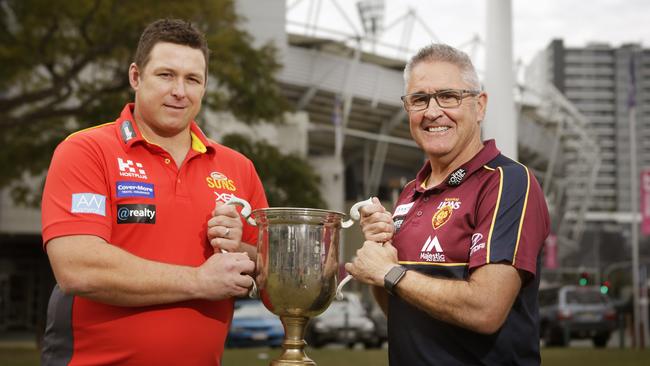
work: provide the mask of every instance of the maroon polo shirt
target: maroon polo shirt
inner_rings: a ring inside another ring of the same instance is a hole
[[[436,320],[395,296],[391,296],[389,312],[389,352],[391,365],[517,364],[522,365],[539,365],[538,317],[537,294],[539,283],[539,254],[549,230],[549,216],[542,191],[534,176],[527,167],[500,154],[493,140],[484,142],[484,148],[469,161],[454,171],[438,186],[425,190],[423,186],[432,169],[427,161],[414,181],[407,183],[395,207],[393,218],[396,228],[393,243],[397,249],[399,262],[410,269],[432,276],[467,280],[474,269],[490,263],[507,263],[530,275],[531,279],[524,284],[502,328],[494,335],[483,335]]]

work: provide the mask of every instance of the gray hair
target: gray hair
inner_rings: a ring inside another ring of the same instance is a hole
[[[458,66],[461,71],[461,76],[463,80],[469,84],[471,88],[475,88],[477,90],[481,90],[481,85],[478,76],[471,60],[468,55],[464,52],[448,45],[444,44],[438,44],[434,43],[420,49],[408,62],[405,67],[403,75],[406,89],[408,84],[412,70],[414,67],[422,62],[446,62]]]

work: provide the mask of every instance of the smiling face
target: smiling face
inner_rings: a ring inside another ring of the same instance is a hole
[[[205,72],[206,68],[205,58],[201,50],[182,45],[166,42],[156,43],[152,49],[148,61],[144,67],[139,67],[135,63],[130,65],[129,74],[130,83],[135,92],[135,104],[134,117],[141,130],[149,138],[162,137],[173,137],[188,129],[190,123],[200,111],[202,98],[205,92],[206,78]]]
[[[416,143],[421,147],[432,164],[458,166],[472,158],[483,147],[480,136],[480,122],[484,119],[487,96],[484,92],[476,96],[465,97],[459,107],[452,109],[441,109],[434,100],[431,100],[427,109],[421,111],[409,112],[409,122],[411,135]],[[463,79],[460,67],[448,62],[432,61],[423,61],[413,66],[406,90],[406,94],[417,93],[433,93],[446,89],[477,89],[474,85],[469,84]]]

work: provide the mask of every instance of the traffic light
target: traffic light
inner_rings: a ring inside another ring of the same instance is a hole
[[[600,287],[600,292],[603,294],[607,294],[609,291],[610,285],[610,281],[606,280],[607,281],[603,281]]]
[[[579,285],[581,286],[585,286],[588,284],[589,280],[589,274],[586,272],[582,272],[580,275],[579,281]]]

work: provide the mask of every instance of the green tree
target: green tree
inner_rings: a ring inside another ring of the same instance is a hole
[[[278,120],[287,106],[274,79],[274,72],[279,68],[273,46],[268,45],[258,49],[252,48],[252,38],[239,27],[240,19],[235,12],[233,0],[186,0],[180,1],[148,0],[130,1],[108,0],[0,0],[0,165],[3,171],[0,177],[0,188],[10,186],[16,201],[37,204],[40,200],[41,184],[29,189],[23,182],[26,176],[40,177],[47,168],[53,151],[57,144],[73,131],[115,119],[124,104],[132,99],[128,78],[128,70],[140,35],[146,24],[158,18],[167,17],[189,19],[205,32],[211,49],[209,90],[204,105],[215,110],[230,110],[240,119],[249,122],[262,118],[268,121]]]
[[[263,141],[252,143],[242,135],[236,134],[230,134],[223,137],[223,144],[234,149],[251,158],[263,183],[270,207],[284,207],[288,206],[314,208],[327,208],[318,189],[320,178],[306,161],[295,155],[284,155],[275,147]]]

